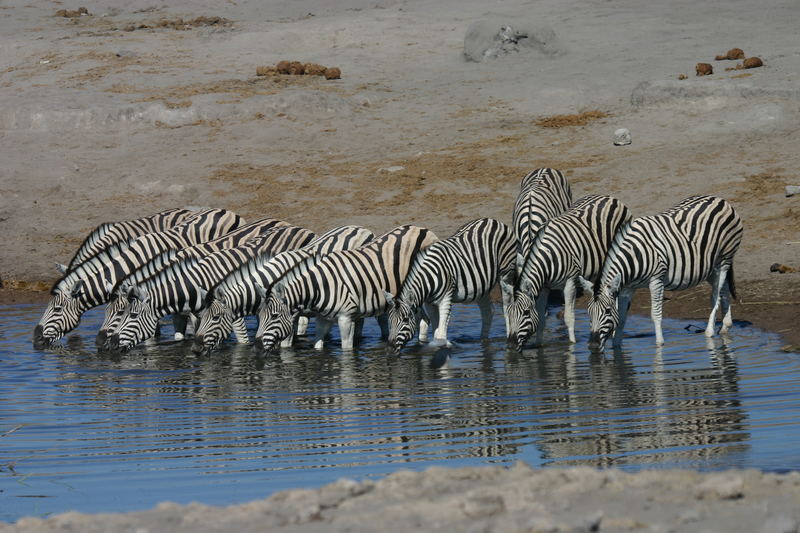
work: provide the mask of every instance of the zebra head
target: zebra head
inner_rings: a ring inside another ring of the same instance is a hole
[[[110,337],[109,348],[113,350],[128,351],[140,342],[155,335],[159,318],[152,305],[150,295],[144,290],[134,285],[123,288],[127,299],[126,308],[114,334]]]
[[[622,275],[618,274],[593,291],[593,295],[588,305],[588,312],[590,320],[590,347],[596,348],[599,352],[603,350],[608,339],[614,335],[619,323],[618,299]],[[589,282],[585,280],[580,281],[586,287]]]
[[[403,300],[394,297],[391,293],[384,291],[384,295],[386,299],[389,309],[387,315],[389,328],[389,332],[387,341],[390,349],[393,353],[398,354],[403,347],[415,336],[420,312],[418,306],[412,306]]]
[[[84,280],[78,279],[70,288],[55,288],[51,299],[34,331],[33,342],[35,348],[39,349],[49,346],[75,328],[79,323],[84,309],[80,299],[86,289]]]
[[[284,339],[292,334],[294,326],[294,318],[299,310],[293,309],[285,295],[285,288],[281,283],[274,286],[268,297],[265,288],[262,297],[262,302],[258,312],[258,319],[259,323],[255,340],[255,348],[259,351],[268,352],[274,349]]]
[[[509,328],[508,335],[508,343],[516,347],[517,351],[521,351],[526,343],[537,329],[539,321],[538,313],[535,311],[533,299],[524,291],[517,291],[512,302],[508,307],[507,312],[507,316]]]
[[[109,348],[110,337],[116,330],[125,313],[127,302],[127,297],[119,290],[112,299],[107,304],[105,310],[104,319],[98,332],[96,338],[96,346],[104,348]]]
[[[205,306],[200,315],[200,322],[196,331],[192,349],[194,353],[206,354],[218,347],[229,335],[233,329],[234,314],[228,303],[227,296],[222,288],[218,288],[208,292],[205,297]]]

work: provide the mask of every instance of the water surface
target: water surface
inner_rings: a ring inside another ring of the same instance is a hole
[[[336,348],[318,354],[304,341],[294,350],[256,358],[248,347],[229,345],[211,356],[195,357],[187,343],[164,342],[117,357],[96,354],[93,337],[102,319],[101,309],[87,313],[79,329],[57,349],[39,352],[31,347],[31,332],[42,311],[42,305],[0,306],[0,521],[12,521],[24,515],[46,515],[73,509],[88,512],[145,509],[163,500],[225,504],[264,497],[280,489],[317,486],[344,477],[360,479],[381,476],[401,468],[506,464],[522,459],[535,466],[588,465],[626,469],[681,467],[707,470],[734,467],[780,471],[800,469],[800,357],[782,352],[779,337],[739,323],[727,342],[686,331],[687,321],[664,320],[666,347],[656,349],[649,319],[632,316],[627,331],[644,334],[626,339],[624,349],[598,357],[586,349],[588,326],[585,313],[578,312],[578,345],[568,344],[565,330],[551,317],[544,348],[517,353],[506,350],[501,317],[496,315],[491,341],[477,340],[480,319],[476,306],[456,306],[451,328],[452,349],[408,349],[399,357],[386,355],[373,320],[366,322],[364,346],[355,354],[343,354]]]

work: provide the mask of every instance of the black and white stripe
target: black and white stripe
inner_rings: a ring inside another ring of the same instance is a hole
[[[663,344],[661,321],[664,290],[685,290],[707,280],[712,286],[712,309],[705,332],[708,337],[713,336],[717,312],[721,303],[723,318],[721,333],[726,333],[732,324],[730,309],[730,295],[735,296],[733,269],[733,259],[741,241],[743,230],[741,219],[730,204],[723,199],[712,196],[693,196],[660,214],[635,219],[620,231],[610,248],[589,306],[592,333],[591,342],[602,349],[609,338],[613,337],[614,346],[619,346],[631,297],[637,288],[649,287],[651,294],[651,315],[655,327],[657,344]]]
[[[122,290],[127,295],[128,303],[119,324],[110,339],[109,348],[126,350],[154,335],[160,318],[168,314],[198,312],[203,308],[208,290],[235,269],[258,255],[271,251],[275,254],[305,245],[316,237],[313,233],[303,228],[282,225],[274,228],[237,247],[227,248],[208,254],[185,251],[184,257],[173,263],[163,270],[135,285],[123,285]]]
[[[507,319],[509,324],[510,339],[520,350],[533,333],[537,331],[537,342],[541,344],[545,325],[547,298],[552,289],[564,289],[564,319],[567,326],[570,341],[575,343],[574,308],[577,289],[581,279],[594,279],[599,273],[610,245],[622,225],[630,221],[631,215],[627,207],[616,198],[603,195],[589,195],[578,200],[568,211],[548,221],[533,240],[531,248],[513,287],[513,304],[509,307]],[[509,291],[508,282],[503,281]]]
[[[169,209],[152,215],[136,219],[103,223],[96,227],[83,241],[67,266],[59,269],[64,274],[91,257],[96,255],[113,244],[125,243],[123,245],[128,245],[138,237],[155,232],[165,231],[181,223],[197,212],[189,209]]]
[[[259,312],[260,323],[257,337],[261,338],[263,348],[268,351],[293,332],[295,315],[301,312],[312,313],[317,319],[315,347],[320,349],[334,320],[338,321],[343,350],[352,350],[357,327],[356,320],[370,316],[384,315],[388,309],[385,293],[397,294],[417,253],[439,239],[429,230],[416,226],[401,226],[358,249],[335,252],[318,259],[301,262],[274,285],[271,294]]]
[[[252,239],[269,232],[275,228],[291,226],[287,222],[270,218],[265,218],[240,227],[217,238],[206,242],[198,243],[183,249],[173,249],[167,250],[156,256],[126,277],[119,280],[111,290],[112,296],[106,307],[104,320],[96,337],[96,344],[107,348],[108,334],[117,328],[127,302],[127,296],[119,289],[123,285],[135,285],[152,276],[163,269],[171,263],[186,257],[193,256],[198,258],[223,249],[241,245]],[[187,323],[185,315],[173,315],[173,322],[175,326],[175,340],[183,340]],[[283,239],[291,239],[290,232],[281,233]]]
[[[539,168],[526,175],[521,181],[520,191],[514,207],[512,224],[517,244],[516,264],[518,273],[529,253],[536,234],[547,221],[567,210],[572,203],[572,196],[570,186],[563,173],[556,169],[550,168]]]
[[[298,250],[289,250],[276,255],[272,252],[267,252],[252,259],[228,275],[209,291],[209,301],[201,313],[192,350],[198,353],[205,353],[217,347],[232,331],[234,321],[249,315],[256,314],[261,303],[271,289],[272,285],[301,260],[326,255],[335,251],[357,248],[373,240],[374,234],[361,226],[344,226],[330,230]]]
[[[84,311],[107,302],[117,281],[126,277],[165,250],[178,249],[215,238],[241,226],[244,220],[233,212],[222,209],[207,209],[190,216],[182,223],[166,231],[148,234],[138,238],[129,246],[114,244],[83,262],[56,282],[51,290],[52,297],[34,331],[34,345],[38,347],[47,346],[76,327]]]
[[[477,302],[481,309],[482,321],[481,338],[488,337],[493,312],[490,293],[502,275],[513,273],[516,244],[513,232],[509,226],[491,218],[485,218],[470,222],[461,227],[453,236],[432,244],[426,249],[418,253],[397,297],[391,294],[385,295],[390,305],[388,313],[389,329],[389,345],[397,352],[415,335],[423,305],[431,320],[431,327],[435,327],[434,342],[446,342],[452,302]],[[510,302],[504,298],[504,310]]]

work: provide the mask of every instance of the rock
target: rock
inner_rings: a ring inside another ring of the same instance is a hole
[[[738,499],[744,497],[744,482],[741,476],[732,474],[720,474],[718,475],[712,475],[697,487],[695,493],[698,498],[703,499],[714,499],[729,500]]]
[[[787,197],[790,197],[797,194],[800,194],[800,186],[792,185],[787,185],[785,188],[785,192]]]
[[[684,80],[688,78],[688,76],[684,74],[680,74],[678,77],[678,80]]]
[[[702,76],[709,75],[713,74],[713,69],[711,65],[707,63],[698,63],[696,66],[696,76]]]
[[[630,131],[626,128],[618,128],[614,133],[613,144],[617,146],[621,146],[628,145],[632,143],[631,135]]]
[[[480,62],[487,59],[494,59],[513,53],[528,51],[535,51],[547,55],[554,55],[559,53],[561,49],[553,29],[547,26],[542,26],[533,21],[515,19],[511,20],[498,17],[472,22],[465,33],[463,54],[467,61]]]
[[[770,266],[770,272],[778,272],[782,274],[785,273],[793,273],[798,272],[798,269],[779,263],[775,263]]]
[[[281,61],[276,64],[276,69],[279,74],[289,74],[290,61]]]
[[[341,70],[336,67],[333,67],[325,69],[324,74],[326,80],[337,79],[341,79]]]
[[[719,55],[715,57],[715,60],[733,60],[744,59],[745,55],[742,49],[738,48],[732,48],[724,55]]]
[[[742,64],[742,68],[747,69],[753,68],[757,68],[763,66],[762,60],[756,56],[745,59]]]
[[[292,61],[289,65],[289,74],[294,75],[301,75],[305,74],[305,69],[304,64],[297,61]]]
[[[759,533],[797,533],[798,529],[798,523],[794,518],[788,515],[782,514],[770,518],[766,520],[761,528],[760,527]]]

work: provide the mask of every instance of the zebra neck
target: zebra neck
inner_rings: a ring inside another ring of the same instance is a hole
[[[416,261],[402,285],[400,293],[400,299],[408,304],[412,306],[419,306],[427,301],[434,300],[443,287],[445,279],[445,271],[435,255],[429,253],[421,256],[422,261]]]

